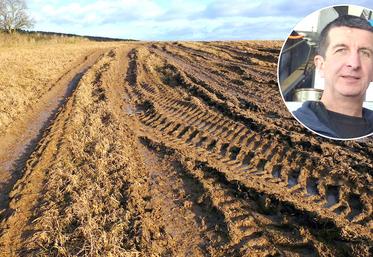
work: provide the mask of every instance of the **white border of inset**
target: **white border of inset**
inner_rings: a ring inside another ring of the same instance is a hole
[[[293,117],[305,128],[315,134],[328,139],[344,141],[359,140],[369,137],[373,135],[373,132],[369,134],[360,137],[352,138],[336,138],[323,135],[309,128],[300,121],[293,113],[288,107],[287,103],[284,98],[281,87],[279,78],[280,68],[280,62],[283,49],[289,37],[294,29],[308,17],[314,15],[319,12],[323,10],[332,8],[338,6],[353,6],[361,8],[368,9],[373,11],[373,9],[361,6],[354,4],[335,4],[337,5],[332,5],[322,8],[319,9],[307,15],[294,26],[284,41],[278,58],[277,69],[277,82],[281,97],[286,107]]]

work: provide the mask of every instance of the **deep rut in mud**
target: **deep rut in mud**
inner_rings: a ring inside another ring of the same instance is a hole
[[[372,138],[359,142],[343,142],[327,140],[310,134],[293,119],[281,101],[276,82],[276,62],[280,45],[273,42],[199,42],[152,43],[127,45],[106,51],[85,74],[44,135],[26,163],[23,174],[11,191],[9,207],[2,216],[0,244],[3,252],[9,255],[65,255],[122,256],[139,254],[143,256],[370,256],[372,249]]]
[[[2,145],[0,152],[0,200],[0,212],[6,208],[8,203],[7,195],[16,181],[21,176],[20,172],[24,167],[25,163],[35,149],[38,142],[42,139],[44,131],[49,127],[55,118],[59,108],[61,108],[72,94],[81,78],[89,67],[96,61],[102,51],[96,51],[76,62],[73,67],[60,77],[51,87],[46,94],[40,99],[38,104],[34,105],[28,112],[23,114],[21,118],[5,131],[2,131],[0,138]],[[10,131],[10,133],[5,132]]]

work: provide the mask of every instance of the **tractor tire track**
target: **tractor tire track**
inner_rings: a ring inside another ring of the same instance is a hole
[[[27,161],[21,177],[9,193],[11,199],[1,221],[0,249],[4,255],[71,256],[370,256],[372,249],[372,149],[373,141],[353,142],[332,141],[312,135],[300,126],[287,112],[280,98],[275,81],[276,60],[280,45],[273,42],[250,41],[246,42],[184,42],[126,43],[105,52],[97,62],[88,69],[71,95],[60,109]]]
[[[276,201],[285,206],[291,206],[309,220],[316,219],[317,226],[326,226],[338,234],[331,242],[355,238],[359,243],[346,243],[341,248],[343,254],[357,248],[364,252],[368,251],[372,235],[368,225],[371,221],[371,203],[369,202],[370,186],[363,182],[369,174],[357,174],[353,166],[344,165],[342,169],[339,163],[327,158],[321,164],[319,159],[335,146],[323,145],[317,142],[311,143],[301,140],[292,140],[279,133],[271,134],[262,132],[268,123],[264,120],[255,119],[251,123],[243,122],[224,108],[210,108],[213,97],[204,99],[203,89],[190,97],[190,92],[184,90],[183,83],[189,83],[179,76],[185,72],[174,65],[174,73],[167,72],[159,73],[170,59],[158,53],[162,48],[157,47],[157,57],[148,58],[147,49],[140,49],[136,60],[137,66],[137,83],[133,85],[138,95],[138,102],[145,101],[147,107],[136,116],[143,125],[144,134],[150,134],[166,145],[178,150],[187,149],[185,155],[193,159],[202,160],[212,167],[218,167],[229,180],[239,181],[247,188]],[[310,253],[317,249],[327,248],[330,253],[339,253],[330,243],[325,244],[315,239],[316,234],[311,232],[315,242],[311,247],[309,243],[304,244],[305,249],[298,247],[300,253]],[[343,159],[352,160],[354,155],[340,147],[337,151]],[[292,248],[285,246],[275,248],[280,254],[282,250]],[[189,97],[184,97],[186,91]]]

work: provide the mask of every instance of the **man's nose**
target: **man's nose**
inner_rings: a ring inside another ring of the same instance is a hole
[[[356,69],[360,68],[361,64],[360,53],[358,52],[352,51],[354,52],[350,52],[347,58],[347,66],[353,68],[351,69]]]

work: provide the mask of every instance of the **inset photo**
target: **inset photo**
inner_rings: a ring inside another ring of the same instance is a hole
[[[287,108],[302,125],[316,134],[329,138],[342,140],[359,139],[373,134],[373,10],[364,7],[353,5],[339,5],[321,9],[309,15],[299,22],[291,31],[281,50],[278,66],[278,79],[280,91]]]

